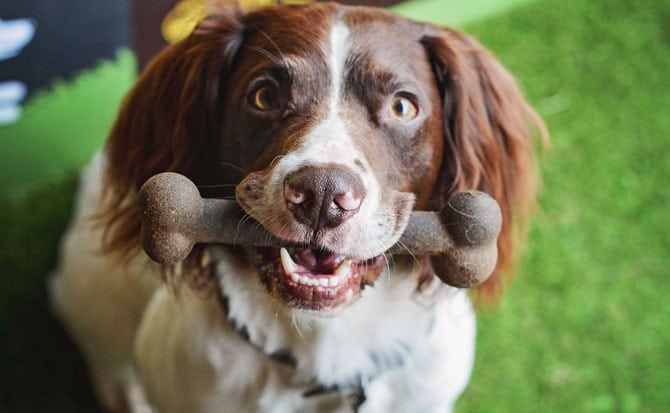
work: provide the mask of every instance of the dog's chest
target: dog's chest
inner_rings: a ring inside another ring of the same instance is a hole
[[[223,307],[228,320],[227,327],[236,330],[237,335],[264,354],[271,355],[290,355],[294,360],[298,371],[310,373],[324,385],[352,384],[361,376],[372,376],[375,371],[386,366],[400,364],[404,356],[420,346],[422,339],[429,333],[434,316],[431,302],[417,299],[415,279],[408,274],[396,271],[391,274],[385,273],[375,285],[363,291],[361,299],[337,316],[323,317],[286,311],[283,306],[268,295],[252,268],[236,265],[233,260],[222,260],[218,267],[221,290],[226,302]]]
[[[445,362],[446,347],[442,348],[444,336],[459,337],[458,328],[445,324],[444,298],[421,303],[415,296],[416,281],[399,273],[384,274],[375,286],[364,291],[362,299],[336,317],[322,318],[291,316],[267,292],[252,269],[241,265],[232,259],[222,259],[217,267],[221,290],[226,297],[227,305],[215,294],[205,299],[185,289],[176,296],[163,286],[155,294],[148,308],[138,335],[136,352],[142,378],[149,396],[161,411],[218,411],[225,405],[227,411],[297,412],[302,411],[347,411],[367,397],[363,407],[380,399],[379,394],[407,393],[407,402],[427,397],[421,381],[447,370],[435,366]],[[392,411],[389,404],[384,404],[380,411]],[[471,353],[472,338],[468,335],[467,345]]]
[[[295,406],[317,406],[334,403],[355,404],[361,386],[393,370],[402,369],[420,354],[428,353],[428,337],[434,324],[434,309],[430,302],[420,302],[415,295],[416,282],[406,274],[385,275],[375,286],[364,291],[362,299],[338,316],[330,318],[309,318],[294,314],[290,315],[264,291],[252,270],[232,264],[230,260],[223,260],[218,267],[223,302],[218,306],[226,321],[217,325],[215,334],[210,334],[207,343],[209,363],[215,367],[221,388],[230,388],[232,374],[237,385],[246,382],[246,391],[257,393],[248,397],[257,400],[273,400],[274,406],[282,400]]]

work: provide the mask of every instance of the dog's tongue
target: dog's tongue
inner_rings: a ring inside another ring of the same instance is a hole
[[[292,250],[291,255],[295,263],[303,267],[312,273],[319,274],[331,274],[340,264],[343,261],[344,257],[330,252],[324,251],[301,248],[296,248]]]

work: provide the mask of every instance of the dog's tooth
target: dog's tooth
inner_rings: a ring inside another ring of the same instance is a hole
[[[334,273],[334,274],[333,278],[337,278],[338,280],[339,281],[343,279],[349,274],[351,265],[352,264],[352,260],[347,258],[348,259],[343,260],[337,268]]]
[[[297,271],[297,266],[291,257],[286,248],[281,247],[280,252],[280,256],[282,265],[284,270],[287,275],[292,275]]]
[[[328,281],[328,286],[331,287],[335,287],[339,285],[340,281],[340,280],[338,277],[334,276],[330,277],[329,277],[327,281]]]
[[[322,287],[328,287],[329,285],[329,278],[333,278],[334,277],[331,277],[327,278],[320,278],[318,281],[318,285]]]
[[[300,276],[299,279],[299,283],[305,285],[310,285],[310,279],[306,276]]]
[[[290,276],[291,280],[295,283],[299,283],[300,281],[300,277],[296,272],[290,274]]]

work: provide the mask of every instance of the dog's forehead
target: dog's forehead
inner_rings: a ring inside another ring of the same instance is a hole
[[[308,53],[319,50],[319,46],[328,36],[329,30],[337,14],[331,5],[316,4],[295,6],[280,5],[263,8],[244,16],[242,20],[247,35],[245,41],[247,46],[262,48],[277,58],[308,54]]]
[[[382,64],[398,68],[409,66],[413,63],[424,61],[425,52],[420,43],[423,25],[385,11],[374,9],[354,9],[342,17],[341,21],[349,29],[349,46],[352,53],[357,54],[366,54]]]
[[[425,70],[425,52],[419,41],[422,33],[425,29],[423,25],[395,15],[381,9],[339,6],[332,4],[317,3],[298,6],[275,6],[248,15],[245,24],[251,35],[247,38],[247,46],[262,51],[287,67],[298,67],[306,65],[327,65],[333,62],[332,55],[339,54],[351,61],[365,55],[366,61],[393,71],[410,73]]]

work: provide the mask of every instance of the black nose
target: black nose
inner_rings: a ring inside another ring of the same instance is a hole
[[[314,229],[333,228],[339,226],[358,212],[365,196],[365,190],[362,182],[354,173],[340,166],[305,166],[287,176],[284,182],[284,193],[287,207],[293,214],[298,221]]]

